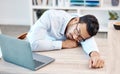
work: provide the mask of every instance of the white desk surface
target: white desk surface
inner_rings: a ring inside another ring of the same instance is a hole
[[[105,38],[105,40],[101,39],[97,39],[97,43],[100,50],[101,55],[104,57],[105,61],[105,67],[101,69],[90,69],[88,66],[88,62],[89,58],[83,51],[79,46],[79,48],[69,49],[57,51],[43,52],[37,52],[37,53],[52,57],[56,59],[54,62],[36,71],[32,71],[22,67],[6,62],[2,59],[0,61],[0,74],[37,74],[35,73],[44,74],[111,74],[109,73],[111,68],[109,68],[109,64],[110,64],[112,63],[108,61],[111,60],[107,57],[109,56],[107,55],[111,55],[109,52],[108,49],[106,42],[107,42]],[[108,53],[110,54],[105,54]]]

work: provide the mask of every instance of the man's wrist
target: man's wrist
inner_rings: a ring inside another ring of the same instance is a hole
[[[65,46],[65,41],[62,41],[62,49],[63,49],[67,48]]]
[[[96,56],[100,56],[100,55],[97,51],[93,51],[89,53],[89,56],[92,57]]]

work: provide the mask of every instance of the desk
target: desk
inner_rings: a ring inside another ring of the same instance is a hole
[[[35,73],[44,74],[104,74],[108,73],[109,74],[108,72],[107,63],[104,68],[100,69],[91,69],[88,67],[88,63],[89,57],[85,55],[85,54],[80,47],[72,49],[67,49],[55,51],[45,52],[38,52],[36,53],[52,57],[56,59],[54,62],[36,71],[32,71],[22,67],[3,61],[5,60],[0,60],[0,74],[37,74]],[[107,46],[106,43],[108,41],[103,40],[106,41],[104,42],[103,41],[102,39],[97,39],[97,43],[101,53],[101,56],[102,54],[104,58],[107,62],[109,60],[106,56],[106,51],[107,53],[106,46]],[[102,44],[101,42],[102,42],[103,42]]]
[[[111,74],[119,74],[120,72],[120,30],[115,30],[113,26],[113,23],[115,22],[110,22],[108,26],[109,26],[108,38],[110,50],[111,50],[112,54],[110,57],[111,59],[112,57],[111,62],[111,66],[112,70],[111,68]]]

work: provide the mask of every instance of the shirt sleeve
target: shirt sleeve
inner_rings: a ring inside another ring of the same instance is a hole
[[[44,51],[53,50],[57,50],[61,49],[62,45],[62,41],[54,41],[50,40],[52,41],[48,40],[40,40],[36,41],[31,44],[33,51]]]
[[[62,47],[62,41],[59,41],[51,37],[50,36],[48,32],[46,31],[48,31],[50,27],[49,22],[50,24],[50,18],[47,16],[51,16],[47,13],[49,12],[45,12],[38,21],[34,24],[29,32],[28,31],[27,40],[30,42],[32,50],[35,51],[45,51],[50,50],[61,49]]]
[[[82,47],[85,52],[89,55],[90,52],[95,51],[99,52],[97,45],[95,41],[94,37],[92,37],[88,39],[84,42],[81,42]]]
[[[46,29],[45,29],[40,26],[33,26],[35,27],[31,29],[33,29],[33,31],[30,31],[27,36],[27,39],[30,43],[33,51],[45,51],[50,50],[61,49],[62,47],[62,41],[59,41],[47,35],[49,34],[47,33]]]

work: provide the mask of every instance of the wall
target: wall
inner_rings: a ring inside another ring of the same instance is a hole
[[[30,10],[29,6],[30,8],[29,3],[30,5],[29,0],[0,0],[0,24],[10,24],[17,25],[15,24],[20,25],[29,25],[30,23],[30,13],[29,8]]]
[[[86,14],[91,14],[96,16],[100,25],[99,32],[107,32],[108,28],[107,25],[108,27],[109,18],[108,11],[107,10],[103,11],[105,10],[93,10],[95,11],[91,10],[93,11],[88,10],[86,11],[82,11],[81,13],[85,15]]]

